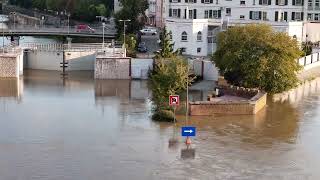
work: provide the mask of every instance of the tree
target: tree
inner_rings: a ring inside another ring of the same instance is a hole
[[[118,12],[115,15],[116,22],[115,20],[117,31],[118,29],[118,35],[120,35],[123,31],[123,23],[118,20],[125,20],[130,19],[131,21],[127,23],[126,32],[131,33],[135,33],[137,32],[144,26],[146,17],[145,12],[147,8],[148,10],[148,1],[146,0],[119,0],[122,5],[122,9]]]
[[[126,34],[125,44],[127,52],[127,56],[132,57],[136,57],[136,52],[137,40],[137,36],[134,34]],[[122,42],[123,42],[123,33],[118,40]]]
[[[180,53],[179,50],[175,51],[173,49],[174,44],[172,43],[171,42],[171,32],[167,32],[166,28],[164,27],[163,31],[160,36],[161,36],[161,47],[160,51],[156,53],[156,58],[170,58],[176,56]]]
[[[179,56],[168,59],[161,58],[156,60],[155,67],[153,71],[150,74],[149,84],[152,91],[152,98],[154,105],[153,111],[154,109],[153,119],[158,120],[173,121],[173,109],[169,105],[169,95],[179,94],[185,90],[187,86],[187,82],[190,85],[194,78],[189,77],[188,70],[187,60]]]
[[[302,44],[302,49],[304,53],[303,56],[307,56],[311,54],[312,54],[312,42],[308,41],[310,42],[306,42]]]
[[[270,93],[276,93],[288,90],[296,86],[298,82],[297,73],[301,67],[298,65],[297,60],[300,56],[302,52],[299,50],[297,41],[286,34],[281,32],[274,32],[271,27],[267,25],[248,25],[246,26],[239,26],[233,27],[224,32],[221,32],[218,36],[218,47],[213,56],[213,60],[219,69],[221,74],[225,76],[226,79],[229,83],[245,87],[254,88],[259,88]]]

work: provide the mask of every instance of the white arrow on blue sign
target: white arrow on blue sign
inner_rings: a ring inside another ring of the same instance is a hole
[[[188,136],[193,137],[191,136],[196,136],[196,127],[181,127],[181,132],[182,136]]]

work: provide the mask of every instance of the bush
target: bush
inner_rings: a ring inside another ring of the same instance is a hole
[[[174,121],[174,113],[170,110],[158,110],[160,111],[155,111],[153,115],[152,114],[152,119],[156,121],[174,122],[172,121]]]

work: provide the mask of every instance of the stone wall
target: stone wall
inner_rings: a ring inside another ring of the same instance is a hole
[[[258,92],[257,94],[250,99],[246,100],[242,100],[222,101],[198,101],[189,103],[190,105],[190,115],[205,115],[224,114],[246,115],[255,114],[259,111],[265,107],[267,99],[267,94],[263,92]]]
[[[20,73],[20,66],[22,66],[22,64],[20,64],[19,57],[20,54],[18,53],[14,53],[16,54],[0,54],[0,77],[19,77]]]
[[[115,58],[101,57],[97,57],[95,63],[95,70],[94,75],[95,73],[95,79],[130,79],[131,77],[131,68],[130,70],[131,64],[131,58],[119,58],[113,57]]]

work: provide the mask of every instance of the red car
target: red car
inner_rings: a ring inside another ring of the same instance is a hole
[[[84,24],[79,24],[81,25],[77,25],[76,28],[76,32],[80,32],[93,33],[95,32],[95,30],[89,26]]]

